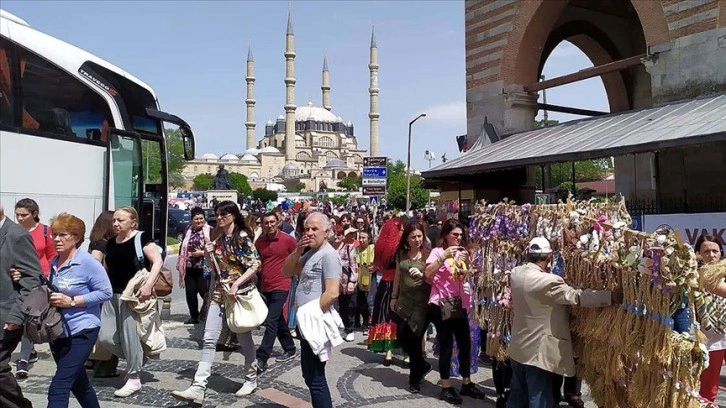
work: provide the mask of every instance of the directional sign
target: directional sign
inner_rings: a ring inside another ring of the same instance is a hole
[[[383,166],[383,167],[387,166],[387,157],[364,157],[363,160],[363,165],[364,167],[373,166]]]
[[[387,184],[387,179],[385,178],[363,178],[362,181],[362,186],[384,186],[384,188]]]
[[[369,196],[373,195],[380,196],[385,195],[386,191],[386,187],[384,186],[363,186],[363,194]]]
[[[387,167],[363,167],[363,171],[362,176],[364,178],[387,178]]]

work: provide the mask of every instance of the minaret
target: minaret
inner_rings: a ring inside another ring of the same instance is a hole
[[[286,62],[286,76],[284,80],[286,87],[286,103],[284,108],[286,113],[285,138],[285,153],[286,161],[294,161],[296,156],[295,141],[295,113],[296,109],[295,100],[295,85],[296,81],[294,71],[294,61],[296,54],[294,51],[294,37],[291,18],[291,10],[288,15],[288,19],[286,37],[286,47],[284,55]]]
[[[370,85],[369,89],[370,99],[370,110],[369,114],[370,124],[370,140],[369,157],[378,156],[379,152],[379,119],[380,115],[378,111],[378,97],[379,93],[378,82],[378,51],[375,36],[375,30],[373,27],[371,36],[370,53],[370,61],[369,65],[370,75]]]
[[[322,74],[322,84],[321,88],[322,92],[322,105],[326,110],[330,111],[332,108],[330,104],[330,81],[328,65],[327,60],[327,55],[325,55],[324,58]]]
[[[246,130],[246,148],[249,149],[255,148],[255,128],[256,126],[254,114],[254,108],[256,101],[254,95],[254,86],[255,80],[253,55],[252,55],[251,46],[248,51],[246,73],[246,83],[247,87],[246,92],[246,100],[245,100],[247,111],[246,110],[247,119],[245,124]]]

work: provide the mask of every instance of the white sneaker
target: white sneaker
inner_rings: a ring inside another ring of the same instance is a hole
[[[134,381],[128,380],[122,388],[115,391],[113,396],[123,398],[128,397],[138,392],[141,388],[141,384],[139,380]]]
[[[353,332],[351,332],[347,334],[344,339],[347,342],[353,342],[355,339],[355,333]]]
[[[238,397],[243,397],[252,394],[257,388],[257,382],[246,381],[243,385],[235,394]]]

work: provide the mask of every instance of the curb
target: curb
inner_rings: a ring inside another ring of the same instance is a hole
[[[166,251],[167,255],[177,255],[179,251],[180,245],[181,244],[175,244],[173,245],[169,245],[166,247]]]

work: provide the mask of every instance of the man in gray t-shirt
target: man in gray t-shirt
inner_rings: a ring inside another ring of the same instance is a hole
[[[287,257],[283,266],[283,274],[287,276],[299,275],[299,282],[295,295],[295,301],[298,307],[318,299],[323,312],[327,312],[339,296],[339,289],[342,266],[339,254],[327,241],[331,231],[331,223],[327,216],[319,212],[313,212],[304,221],[304,233],[299,242],[296,250]],[[325,362],[321,362],[319,357],[315,355],[305,338],[300,340],[302,373],[310,392],[313,406],[317,408],[332,408],[332,400],[325,375]]]

